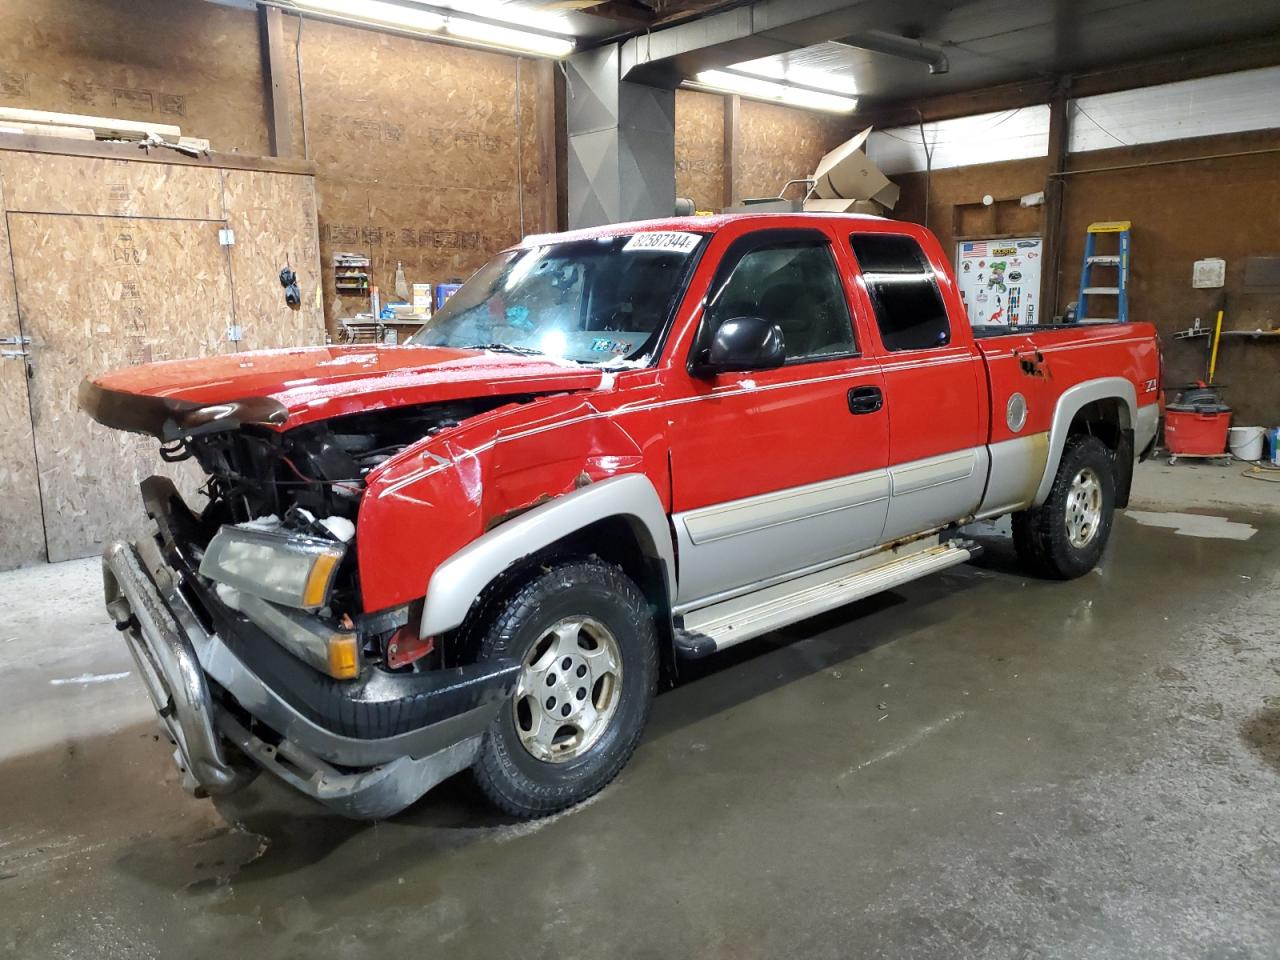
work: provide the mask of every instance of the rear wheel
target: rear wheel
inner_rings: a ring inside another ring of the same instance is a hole
[[[1030,571],[1038,575],[1058,579],[1071,579],[1082,575],[1095,567],[1105,548],[1112,526],[1115,501],[1115,467],[1112,453],[1099,439],[1088,436],[1077,435],[1068,438],[1050,494],[1042,505],[1015,514],[1013,518],[1014,541],[1019,558]]]
[[[496,806],[515,817],[545,816],[593,795],[613,779],[633,753],[646,723],[658,676],[657,638],[649,605],[638,588],[618,567],[596,560],[565,562],[539,571],[492,606],[481,625],[480,658],[510,657],[521,661],[522,669],[514,696],[491,723],[472,771],[479,788]]]

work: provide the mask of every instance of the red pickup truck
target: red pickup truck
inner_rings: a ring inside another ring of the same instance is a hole
[[[387,817],[445,778],[469,768],[487,797],[513,816],[543,816],[593,794],[617,774],[638,744],[656,689],[681,663],[969,559],[974,548],[957,531],[972,520],[1012,514],[1017,553],[1036,574],[1074,578],[1096,565],[1139,458],[1155,443],[1161,365],[1155,329],[1144,324],[971,329],[945,254],[929,231],[907,223],[847,215],[748,215],[643,222],[527,239],[482,267],[407,345],[287,349],[136,366],[84,381],[80,405],[105,426],[156,435],[166,461],[194,459],[207,477],[198,511],[161,476],[141,486],[154,535],[108,546],[105,557],[107,606],[128,642],[193,792],[231,793],[262,768],[350,817]]]

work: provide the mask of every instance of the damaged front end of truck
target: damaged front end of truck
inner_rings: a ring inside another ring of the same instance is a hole
[[[80,406],[105,426],[156,436],[166,462],[195,460],[204,474],[205,507],[193,511],[169,478],[154,476],[142,483],[143,506],[154,527],[135,542],[112,542],[103,554],[107,607],[131,650],[149,695],[172,742],[187,788],[198,795],[224,795],[240,789],[262,768],[347,816],[380,819],[404,808],[441,780],[470,766],[484,730],[511,691],[519,669],[515,661],[453,662],[446,647],[420,635],[421,600],[367,614],[357,561],[356,520],[369,475],[411,445],[513,399],[509,396],[421,404],[359,413],[285,429],[287,409],[269,396],[209,404],[117,391],[87,380],[81,389]]]

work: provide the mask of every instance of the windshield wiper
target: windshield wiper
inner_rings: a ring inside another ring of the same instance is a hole
[[[471,345],[460,348],[471,350],[482,350],[494,352],[500,352],[526,356],[543,355],[544,351],[529,347],[522,347],[499,343],[487,343],[489,344]]]

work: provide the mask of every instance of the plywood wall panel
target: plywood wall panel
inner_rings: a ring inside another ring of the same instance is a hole
[[[777,195],[787,180],[808,177],[824,154],[851,136],[853,132],[847,117],[791,108],[743,99],[741,105],[737,168],[735,172],[740,199]],[[800,188],[793,188],[796,197],[802,195]]]
[[[541,227],[542,192],[556,189],[539,167],[535,125],[537,97],[552,96],[548,74],[521,64],[519,112],[517,108],[517,58],[308,20],[303,27],[301,46],[309,155],[317,163],[321,250],[327,288],[326,300],[329,322],[368,307],[362,298],[338,298],[332,287],[332,254],[339,251],[361,252],[373,258],[373,283],[389,293],[397,260],[403,263],[409,281],[438,281],[467,276],[498,250],[520,238],[522,220],[527,233]]]
[[[234,230],[236,242],[228,249],[234,281],[234,314],[243,334],[242,349],[311,345],[324,342],[325,326],[321,298],[321,278],[314,177],[229,170],[222,172],[224,205],[229,226]],[[279,278],[280,271],[289,266],[297,276],[303,302],[296,308],[287,305]]]
[[[553,97],[554,78],[545,63],[287,15],[283,17],[287,67],[280,79],[290,105],[294,148],[319,162],[323,177],[318,198],[330,320],[367,308],[367,300],[339,301],[332,287],[331,254],[336,250],[363,251],[375,258],[375,283],[388,290],[398,258],[413,280],[436,281],[469,274],[499,247],[527,233],[552,229],[556,187],[537,121],[539,106]],[[256,13],[199,0],[12,0],[0,25],[0,105],[162,120],[179,124],[187,133],[210,138],[217,149],[265,155],[269,145]],[[371,219],[369,185],[379,197],[389,188],[433,211],[434,220],[409,224]],[[100,198],[90,197],[63,206],[80,212],[105,206]],[[190,215],[167,213],[119,203],[121,215]],[[438,240],[437,233],[483,237],[479,245]],[[95,176],[86,192],[113,182]],[[480,204],[468,194],[489,194],[493,202]],[[425,253],[417,237],[424,229],[429,237]],[[397,244],[384,241],[393,222]]]
[[[31,337],[33,376],[29,381],[49,559],[54,561],[98,553],[107,539],[140,534],[144,521],[137,489],[139,481],[154,472],[175,476],[190,495],[199,481],[195,469],[167,466],[159,460],[155,439],[103,428],[78,409],[78,383],[88,374],[143,362],[223,352],[228,349],[225,333],[232,319],[231,283],[226,250],[218,244],[218,222],[10,213],[8,217],[18,301],[24,333]]]
[[[0,105],[178,124],[185,134],[208,138],[217,150],[267,154],[268,141],[256,12],[197,0],[6,0],[0,23]]]
[[[676,195],[693,199],[696,210],[718,211],[724,206],[724,97],[715,94],[679,89],[675,93]]]
[[[993,232],[1019,231],[1037,236],[1041,231],[1042,207],[1022,208],[1016,213],[1007,208],[1000,210],[1002,231],[994,231],[996,212],[980,206],[983,197],[989,194],[995,198],[1018,197],[1044,189],[1048,168],[1047,158],[1034,158],[985,165],[951,168],[933,171],[927,192],[924,173],[901,174],[890,178],[901,187],[901,195],[892,215],[896,218],[918,223],[926,222],[925,208],[926,192],[928,196],[928,225],[938,237],[949,258],[954,262],[955,249],[954,234],[957,221],[962,235],[980,234],[989,229]],[[958,206],[962,209],[959,216],[954,215]]]
[[[0,492],[0,571],[45,560],[45,544],[27,388],[27,365],[22,359],[0,359]],[[0,338],[20,337],[20,327],[10,262],[9,236],[5,219],[0,216]],[[2,346],[0,350],[17,351],[21,346]]]
[[[7,209],[33,212],[138,217],[164,217],[211,220],[222,219],[221,171],[216,168],[4,151],[0,153],[0,173],[3,177]]]

